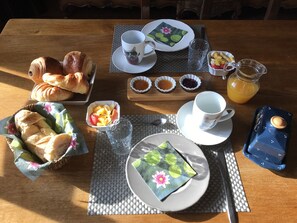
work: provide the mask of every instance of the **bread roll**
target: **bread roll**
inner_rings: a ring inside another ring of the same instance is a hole
[[[43,82],[42,77],[43,74],[47,72],[52,73],[56,73],[63,74],[63,67],[59,61],[53,58],[49,57],[40,57],[32,61],[28,72],[29,77],[37,84]]]
[[[56,87],[44,82],[40,83],[34,87],[31,93],[31,98],[38,101],[61,101],[69,99],[74,95],[74,93],[60,88],[58,87]]]
[[[44,152],[45,150],[44,156],[48,161],[52,161],[57,160],[65,153],[70,144],[71,140],[71,136],[65,133],[61,133],[61,134],[51,137],[51,138],[46,146]]]
[[[82,72],[89,80],[91,74],[92,68],[92,59],[84,53],[79,51],[72,51],[68,53],[67,53],[64,58],[63,61],[63,70],[64,74],[74,73],[78,72]],[[59,74],[59,72],[54,72],[55,74]]]
[[[66,151],[70,144],[71,140],[71,136],[65,133],[60,134],[56,134],[47,123],[45,118],[38,113],[23,109],[16,114],[15,115],[15,122],[17,129],[21,132],[21,137],[29,150],[33,153],[37,155],[42,161],[46,162],[48,161],[53,162],[58,160]]]
[[[65,75],[55,74],[45,73],[42,78],[43,78],[43,81],[53,86],[54,86],[73,92],[82,94],[86,94],[88,91],[90,86],[88,81],[84,74],[80,72],[75,72],[77,73],[69,73],[68,75],[64,76]]]

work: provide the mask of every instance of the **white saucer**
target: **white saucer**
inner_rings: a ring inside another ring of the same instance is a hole
[[[149,206],[164,211],[179,211],[188,208],[197,202],[204,194],[208,187],[210,176],[209,165],[201,149],[191,141],[182,136],[171,133],[160,133],[148,136],[135,145],[132,149],[126,162],[126,177],[128,185],[132,192],[143,202]],[[132,165],[134,161],[142,156],[147,149],[155,148],[167,139],[179,153],[181,153],[198,174],[191,179],[183,186],[167,197],[164,201],[160,201],[154,194],[151,189],[147,186],[145,182],[137,171]]]
[[[149,55],[143,58],[143,59],[140,64],[136,65],[129,64],[126,59],[125,56],[122,51],[122,47],[118,47],[114,52],[112,56],[112,61],[116,68],[122,71],[127,73],[131,73],[135,74],[136,73],[140,73],[144,72],[148,70],[154,66],[157,60],[157,56],[155,52],[153,52]]]
[[[215,145],[225,141],[231,134],[233,127],[232,123],[232,119],[229,119],[225,121],[221,122],[220,122],[212,129],[205,131],[201,130],[193,125],[193,121],[192,112],[193,101],[190,101],[185,104],[181,107],[177,113],[176,120],[177,125],[182,134],[187,138],[198,144],[203,145]]]

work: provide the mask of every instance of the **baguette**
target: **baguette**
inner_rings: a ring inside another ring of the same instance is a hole
[[[71,140],[71,136],[65,133],[57,134],[47,123],[45,118],[38,113],[24,109],[15,114],[14,120],[15,119],[16,128],[20,131],[22,139],[30,151],[35,154],[44,162],[56,162],[66,151],[70,144]]]

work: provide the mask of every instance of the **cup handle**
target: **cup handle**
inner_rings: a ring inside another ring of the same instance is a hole
[[[227,72],[228,72],[234,69],[236,66],[235,62],[228,62],[230,63],[226,63],[223,68],[224,71]]]
[[[152,49],[150,52],[146,53],[144,53],[144,56],[148,56],[155,51],[156,46],[155,42],[148,40],[146,40],[145,43],[145,45],[149,45],[153,48]]]
[[[233,117],[235,113],[235,110],[232,108],[227,108],[224,110],[228,112],[228,114],[221,116],[219,120],[217,121],[220,122],[225,121]]]

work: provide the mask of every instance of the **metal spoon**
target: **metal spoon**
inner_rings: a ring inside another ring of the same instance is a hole
[[[159,126],[163,125],[167,123],[167,119],[165,118],[159,118],[149,123],[155,126]]]

